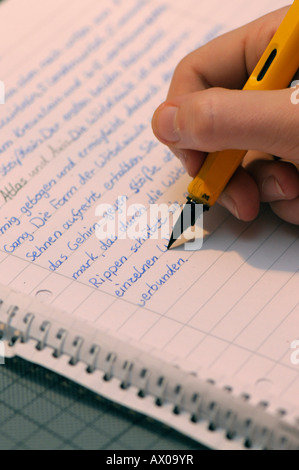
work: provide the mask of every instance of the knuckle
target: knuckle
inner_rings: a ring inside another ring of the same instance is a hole
[[[281,22],[281,18],[278,10],[275,14],[271,14],[271,18],[267,15],[255,21],[255,27],[253,31],[249,30],[245,43],[245,54],[246,60],[250,63],[252,59],[249,62],[249,57],[251,57],[254,50],[256,57],[254,62],[258,61],[265,49],[272,39],[277,30],[278,27]]]
[[[196,143],[200,144],[205,147],[203,150],[213,150],[213,145],[217,138],[217,108],[218,106],[217,89],[211,89],[203,92],[202,93],[200,98],[197,102],[194,108],[194,114],[192,118],[192,122],[193,126],[192,130],[192,134]]]
[[[269,44],[275,33],[277,29],[277,25],[267,22],[265,23],[261,23],[258,28],[256,33],[255,40],[258,44]]]
[[[190,70],[191,66],[191,54],[186,55],[188,56],[183,57],[180,61],[176,66],[174,72],[174,77],[179,77],[186,74]]]

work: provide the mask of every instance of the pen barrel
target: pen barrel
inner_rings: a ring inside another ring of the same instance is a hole
[[[288,87],[299,66],[299,0],[296,0],[292,5],[277,31],[273,37],[243,89],[246,90],[276,90]],[[194,201],[211,206],[214,204],[241,163],[248,150],[226,150],[212,153],[207,156],[203,165],[198,174],[188,187],[189,195]]]
[[[246,150],[227,150],[225,151],[210,153],[207,158],[202,168],[198,174],[190,184],[188,190],[190,197],[196,202],[202,204],[206,204],[210,206],[214,205],[230,179],[241,163],[247,152]]]
[[[244,87],[244,90],[276,90],[285,88],[289,86],[292,79],[298,70],[299,64],[299,0],[295,0],[266,49],[251,75]]]

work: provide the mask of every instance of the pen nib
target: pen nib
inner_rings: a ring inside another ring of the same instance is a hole
[[[199,205],[195,202],[188,198],[186,203],[173,229],[169,243],[167,249],[175,248],[180,246],[192,240],[189,236],[185,238],[184,233],[190,228],[194,227],[197,219],[201,213],[198,209]],[[203,204],[203,211],[209,210],[209,206]],[[195,233],[193,238],[195,238]]]

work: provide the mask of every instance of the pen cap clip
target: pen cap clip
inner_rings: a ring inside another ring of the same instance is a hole
[[[244,90],[273,90],[282,89],[288,87],[291,81],[298,69],[299,65],[299,50],[298,46],[299,40],[299,0],[295,0],[272,39],[244,87]]]

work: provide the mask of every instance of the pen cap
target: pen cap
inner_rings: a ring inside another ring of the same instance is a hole
[[[299,0],[295,0],[261,58],[246,84],[243,90],[269,90],[282,89],[288,87],[299,67]]]

